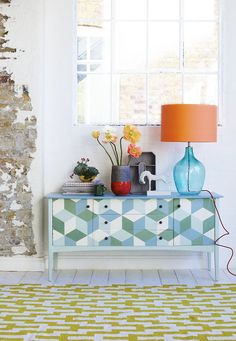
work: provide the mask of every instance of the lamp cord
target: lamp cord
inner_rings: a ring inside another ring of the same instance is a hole
[[[228,246],[218,243],[222,238],[230,234],[229,232],[224,225],[215,201],[215,199],[211,191],[205,189],[201,191],[203,192],[207,192],[210,196],[214,205],[215,210],[217,214],[219,221],[222,227],[225,232],[219,237],[214,241],[214,244],[220,247],[230,250],[231,254],[226,266],[227,270],[231,275],[236,276],[236,273],[234,273],[230,270],[229,266],[234,256],[234,251],[232,247]],[[188,141],[188,167],[187,184],[187,188],[188,192],[192,192],[190,190],[190,163],[189,150],[190,144]]]
[[[226,266],[227,270],[231,275],[236,276],[236,273],[232,272],[229,267],[234,255],[234,251],[232,247],[228,246],[218,243],[222,238],[230,234],[229,232],[224,225],[215,201],[215,199],[212,193],[208,190],[205,189],[201,191],[203,192],[207,192],[210,196],[214,205],[219,221],[225,233],[224,233],[214,241],[214,244],[220,247],[222,247],[231,251],[231,254]]]

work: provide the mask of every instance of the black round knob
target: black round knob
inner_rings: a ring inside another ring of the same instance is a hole
[[[90,205],[86,205],[86,208],[90,208]]]
[[[105,237],[104,240],[108,240],[108,237]]]
[[[104,205],[104,208],[108,208],[108,205]]]
[[[176,206],[179,208],[182,206],[179,204]]]
[[[164,206],[160,205],[159,204],[159,208],[162,208]]]
[[[108,221],[103,222],[106,224],[108,224]]]
[[[162,221],[159,221],[159,224],[162,224]]]
[[[159,239],[160,240],[162,240],[164,238],[160,236]]]

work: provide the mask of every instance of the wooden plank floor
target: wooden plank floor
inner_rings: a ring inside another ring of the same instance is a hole
[[[206,270],[201,270],[193,270],[66,270],[54,271],[53,277],[54,279],[54,284],[58,285],[71,284],[82,284],[94,286],[98,284],[102,286],[116,284],[133,284],[141,286],[147,285],[164,285],[168,284],[173,285],[178,285],[182,284],[191,286],[198,285],[213,285],[214,283],[212,274]],[[45,285],[49,284],[47,277],[47,271],[43,272],[0,272],[0,284],[6,285],[9,284],[41,284]],[[225,270],[220,270],[220,277],[218,283],[236,283],[236,277],[232,276]]]

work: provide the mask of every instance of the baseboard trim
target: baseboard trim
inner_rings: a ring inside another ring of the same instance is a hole
[[[44,257],[40,257],[18,256],[13,256],[11,257],[0,257],[0,271],[44,271],[45,269],[45,261]]]

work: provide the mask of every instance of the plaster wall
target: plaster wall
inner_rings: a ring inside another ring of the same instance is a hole
[[[20,262],[27,258],[33,258],[42,256],[42,170],[41,144],[42,92],[42,74],[38,71],[42,69],[43,43],[43,28],[41,24],[43,5],[43,1],[21,1],[17,0],[11,1],[1,0],[0,5],[0,12],[4,17],[1,28],[2,41],[0,62],[1,78],[0,112],[1,128],[1,182],[0,186],[1,216],[0,256],[19,256]],[[6,263],[6,258],[1,262]]]

